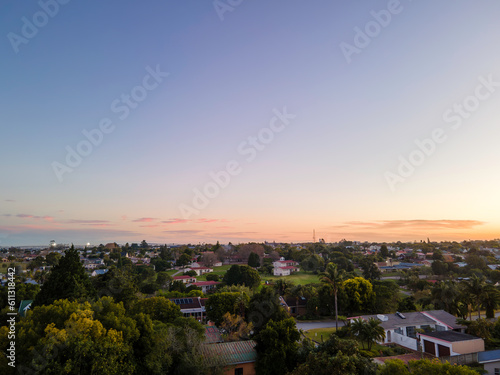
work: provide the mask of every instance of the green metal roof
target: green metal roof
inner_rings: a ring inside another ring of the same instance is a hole
[[[257,354],[254,348],[257,342],[250,340],[247,341],[243,341],[209,344],[203,345],[202,352],[204,357],[213,359],[214,364],[218,362],[224,365],[232,365],[251,362],[256,362]]]

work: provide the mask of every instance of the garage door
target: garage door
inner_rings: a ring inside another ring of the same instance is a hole
[[[446,346],[440,345],[438,343],[438,355],[439,357],[446,356],[450,356],[450,348]]]
[[[427,353],[431,354],[435,356],[435,346],[434,342],[429,342],[431,341],[424,340],[424,351]]]

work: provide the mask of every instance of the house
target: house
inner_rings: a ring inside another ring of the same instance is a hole
[[[187,275],[182,275],[180,276],[173,276],[173,281],[180,281],[184,283],[185,284],[191,284],[196,282],[196,277],[191,276]]]
[[[189,286],[192,285],[201,288],[204,294],[215,289],[216,289],[217,285],[221,284],[221,282],[211,281],[202,281],[198,282],[195,282],[187,285]]]
[[[289,260],[285,260],[285,258],[281,257],[280,260],[276,261],[273,262],[273,275],[276,276],[287,276],[294,272],[296,272],[300,270],[298,267],[299,263],[295,261]]]
[[[189,267],[189,268],[185,270],[191,270],[196,272],[197,276],[200,276],[206,273],[209,273],[215,271],[211,268],[207,267]]]
[[[427,333],[431,331],[452,331],[463,332],[466,327],[456,323],[456,317],[443,310],[433,310],[431,311],[388,314],[370,315],[350,318],[348,319],[360,318],[367,320],[374,318],[381,321],[380,326],[384,328],[386,336],[383,343],[395,343],[413,350],[419,350],[420,343],[418,338],[418,334],[417,330],[422,330]]]
[[[187,297],[183,298],[179,298],[169,299],[179,307],[184,317],[192,317],[196,319],[201,322],[203,322],[206,320],[205,307],[205,303],[208,298],[192,297]]]
[[[429,332],[419,334],[421,347],[424,352],[439,357],[473,353],[484,351],[484,339],[467,334],[450,330],[445,331]]]
[[[488,375],[496,375],[500,374],[500,350],[493,350],[489,351],[485,351],[478,353],[477,363],[482,364]]]
[[[224,365],[224,375],[255,375],[255,362],[257,358],[257,354],[255,350],[256,342],[252,340],[241,341],[218,343],[202,345],[202,356],[214,365]]]
[[[96,269],[98,270],[94,270],[91,274],[92,277],[96,276],[103,275],[108,272],[108,269]]]
[[[220,332],[218,328],[214,326],[206,326],[205,329],[205,344],[209,344],[218,343],[224,342],[224,341]]]
[[[280,297],[280,301],[282,302],[282,305],[292,316],[297,317],[295,316],[305,315],[307,312],[307,300],[304,296],[296,298],[294,297],[288,297],[285,299],[282,297]]]
[[[273,269],[273,275],[276,276],[289,276],[291,273],[296,272],[300,270],[298,267],[290,266],[286,266],[284,267],[277,267]]]

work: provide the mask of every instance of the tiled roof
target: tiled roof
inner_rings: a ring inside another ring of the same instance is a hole
[[[208,358],[210,362],[213,362],[214,364],[222,362],[223,365],[232,365],[244,363],[255,362],[257,357],[257,354],[254,348],[257,343],[254,341],[251,340],[247,341],[242,341],[210,344],[202,345],[202,351],[203,357]]]
[[[206,326],[205,329],[205,338],[206,336],[205,342],[206,344],[219,343],[223,342],[223,341],[222,337],[218,328],[214,326]]]

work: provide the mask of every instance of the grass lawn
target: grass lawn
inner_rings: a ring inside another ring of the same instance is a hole
[[[214,270],[214,272],[208,274],[212,274],[218,275],[222,280],[222,278],[227,271],[232,265],[223,265],[219,267],[212,267]],[[202,276],[196,277],[197,281],[206,281],[206,276],[207,274],[203,274]]]
[[[320,283],[319,276],[320,275],[316,275],[310,272],[301,271],[293,273],[289,276],[261,276],[263,282],[268,281],[272,283],[277,280],[282,279],[292,282],[296,285],[304,285],[314,283]]]
[[[330,336],[330,335],[334,333],[336,329],[335,327],[331,327],[329,328],[323,328],[313,329],[306,331],[304,331],[304,334],[309,338],[315,341],[320,342],[321,342],[321,335],[323,335],[323,341],[327,341]]]

